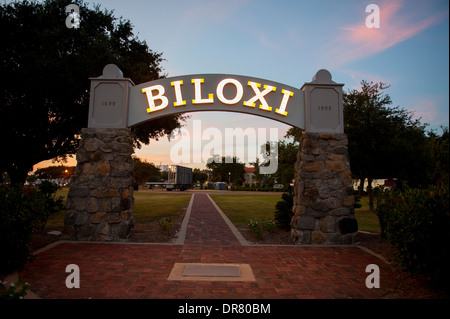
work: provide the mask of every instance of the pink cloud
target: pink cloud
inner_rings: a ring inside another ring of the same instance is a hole
[[[335,56],[334,63],[340,65],[381,52],[418,34],[448,16],[448,11],[440,12],[425,18],[419,18],[415,15],[405,14],[406,10],[403,1],[385,1],[378,4],[380,11],[380,28],[368,28],[365,23],[365,18],[371,13],[365,13],[364,20],[355,25],[347,26],[340,29],[341,31],[336,38],[332,52]]]
[[[414,118],[421,118],[422,123],[428,123],[432,125],[438,125],[448,123],[448,113],[446,114],[441,111],[438,106],[439,102],[433,99],[420,99],[415,101],[413,106],[409,109],[414,113]]]

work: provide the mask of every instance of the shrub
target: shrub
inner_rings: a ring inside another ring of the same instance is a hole
[[[41,230],[43,230],[50,216],[55,214],[59,212],[63,207],[63,201],[62,197],[56,198],[55,194],[59,187],[52,183],[47,181],[43,181],[38,187],[38,191],[36,200],[40,201],[40,211],[36,214],[39,221],[39,226]]]
[[[278,228],[288,231],[291,227],[290,225],[293,214],[292,210],[293,206],[293,194],[291,193],[283,193],[282,196],[282,201],[277,202],[276,207],[275,205],[276,210],[274,214],[275,223]]]
[[[28,289],[29,289],[29,285],[27,283],[23,284],[21,280],[19,279],[15,282],[10,284],[8,288],[5,291],[1,291],[2,286],[7,283],[5,282],[4,284],[1,280],[0,283],[0,290],[1,294],[0,295],[0,299],[23,299],[26,294]]]
[[[432,186],[426,189],[416,189],[406,188],[401,191],[386,191],[377,210],[382,231],[395,248],[398,254],[398,261],[403,268],[414,274],[421,274],[429,277],[434,285],[448,288],[450,284],[450,276],[446,265],[450,259],[450,226],[449,203],[448,183],[437,186]]]
[[[253,233],[257,239],[261,239],[262,238],[262,234],[261,229],[257,220],[248,220],[248,224],[247,224],[250,229]]]
[[[261,223],[263,229],[268,232],[270,233],[274,233],[275,231],[275,225],[276,227],[274,220],[270,219],[263,219]]]
[[[173,227],[173,222],[171,218],[169,217],[165,217],[161,219],[158,222],[162,230],[163,231],[167,231]]]
[[[50,215],[59,211],[62,207],[62,199],[54,199],[54,193],[57,188],[52,187],[46,183],[37,188],[26,188],[18,186],[4,187],[0,188],[0,259],[0,271],[8,272],[23,266],[27,262],[31,260],[31,242],[34,231],[44,227]]]

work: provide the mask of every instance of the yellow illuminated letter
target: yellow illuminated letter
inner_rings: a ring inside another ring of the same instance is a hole
[[[201,83],[204,83],[204,79],[192,79],[191,81],[195,86],[195,97],[192,101],[192,104],[209,104],[214,103],[213,94],[209,94],[208,97],[209,98],[203,99],[201,97]]]
[[[275,87],[268,85],[264,85],[264,89],[262,92],[258,89],[261,87],[261,84],[259,83],[248,81],[248,85],[251,86],[255,94],[255,96],[249,100],[243,102],[244,105],[250,107],[255,107],[255,104],[256,100],[259,100],[261,104],[259,108],[266,111],[271,111],[272,107],[268,105],[264,97],[266,95],[270,92],[272,91],[276,91],[276,87]]]
[[[146,94],[148,100],[149,108],[147,108],[147,112],[150,113],[156,111],[162,110],[168,106],[168,100],[166,96],[164,96],[165,90],[163,86],[161,85],[156,85],[145,88],[142,89],[142,92]],[[161,104],[157,106],[155,106],[155,100],[161,100]],[[155,97],[152,92],[154,90],[158,91],[158,93]]]
[[[220,82],[217,87],[216,91],[217,97],[222,103],[231,105],[234,104],[238,103],[242,98],[243,94],[243,88],[240,82],[234,79],[228,78],[230,79],[225,79]],[[228,84],[233,84],[236,88],[236,96],[232,99],[230,100],[224,97],[223,91],[224,87]]]
[[[280,107],[275,110],[276,113],[281,114],[279,115],[287,116],[288,112],[285,111],[290,97],[293,96],[294,93],[290,91],[282,89],[283,98],[281,102]]]
[[[174,106],[181,106],[186,105],[186,101],[182,99],[181,86],[182,84],[183,86],[183,82],[184,81],[181,80],[177,81],[171,82],[171,86],[173,86],[174,87],[176,100],[174,103]]]

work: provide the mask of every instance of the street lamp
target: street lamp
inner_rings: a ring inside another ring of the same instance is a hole
[[[229,172],[229,184],[231,184],[230,180],[231,178],[231,172]]]

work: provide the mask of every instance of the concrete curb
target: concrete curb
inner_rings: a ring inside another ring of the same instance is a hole
[[[186,237],[187,229],[191,213],[195,194],[192,194],[188,207],[186,212],[177,238],[175,242],[177,244],[184,244],[185,239]]]
[[[250,244],[242,235],[237,229],[234,225],[227,217],[214,201],[212,199],[209,195],[208,193],[207,196],[213,205],[219,213],[230,229],[236,238],[240,243],[243,246],[251,246]]]
[[[385,258],[381,255],[376,253],[368,248],[365,247],[360,245],[354,245],[354,246],[359,248],[364,251],[378,258],[383,261],[387,264],[389,265],[392,263]]]

